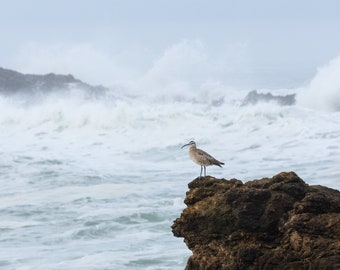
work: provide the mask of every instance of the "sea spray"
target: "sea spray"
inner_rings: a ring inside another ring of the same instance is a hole
[[[305,107],[300,102],[292,106],[280,106],[274,103],[260,103],[250,106],[239,106],[248,92],[230,88],[221,83],[204,83],[196,89],[189,85],[186,92],[177,91],[158,92],[158,88],[150,89],[153,94],[149,97],[146,92],[134,95],[136,84],[131,84],[129,91],[113,89],[99,97],[90,97],[81,91],[56,91],[40,97],[0,96],[0,178],[1,184],[0,197],[1,231],[0,244],[5,247],[0,252],[0,264],[3,269],[154,269],[183,269],[189,254],[184,244],[173,237],[170,228],[173,220],[184,207],[183,200],[188,182],[198,176],[197,169],[180,146],[193,139],[206,151],[213,153],[226,163],[225,168],[210,168],[209,174],[227,179],[236,178],[246,181],[274,174],[280,171],[295,171],[309,184],[320,184],[339,189],[340,116],[338,111],[323,111]],[[295,91],[281,89],[280,93],[291,93]],[[209,95],[209,87],[214,88],[213,94]],[[218,97],[220,102],[213,102]]]
[[[332,60],[326,65],[319,68],[315,76],[311,81],[309,85],[303,90],[298,93],[297,99],[300,104],[307,107],[324,110],[331,111],[339,111],[340,109],[340,55],[338,57]]]

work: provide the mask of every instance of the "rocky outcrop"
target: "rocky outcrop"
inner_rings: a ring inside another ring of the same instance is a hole
[[[252,90],[254,91],[249,92],[242,102],[242,106],[250,105],[254,105],[260,102],[274,102],[282,106],[287,106],[294,105],[296,101],[295,96],[295,94],[281,95],[274,95],[271,93],[260,93],[256,90]]]
[[[58,90],[68,90],[74,88],[82,89],[90,92],[98,94],[106,90],[103,86],[92,86],[74,78],[72,75],[59,75],[52,73],[44,75],[27,74],[23,74],[13,70],[5,69],[0,67],[0,93],[8,95],[15,94],[31,94],[37,92],[48,92]]]
[[[186,270],[201,269],[299,269],[340,269],[340,192],[323,186],[309,186],[294,173],[289,173],[281,173],[271,178],[251,181],[244,184],[240,181],[235,179],[228,180],[209,177],[194,180],[190,184],[185,200],[187,207],[175,221],[172,227],[173,234],[178,237],[183,237],[186,244],[193,254],[189,259],[187,265]]]

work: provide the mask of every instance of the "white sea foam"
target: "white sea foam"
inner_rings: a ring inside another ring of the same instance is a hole
[[[298,96],[298,105],[282,107],[271,103],[263,103],[252,106],[239,106],[247,91],[232,90],[222,82],[199,80],[180,91],[157,90],[161,83],[152,84],[158,75],[166,81],[165,88],[177,88],[178,72],[173,69],[174,83],[170,71],[160,71],[170,63],[166,54],[149,74],[149,82],[145,81],[143,87],[150,86],[152,95],[141,94],[140,88],[125,91],[114,89],[103,97],[91,98],[80,91],[65,93],[55,92],[42,97],[33,98],[0,96],[0,182],[0,213],[2,217],[0,243],[7,248],[0,250],[0,266],[5,269],[183,269],[190,253],[181,240],[172,236],[170,226],[184,207],[183,201],[188,182],[199,174],[200,168],[189,159],[187,149],[179,148],[193,138],[199,146],[227,164],[223,168],[211,167],[207,169],[208,174],[226,178],[237,178],[244,181],[270,176],[281,171],[296,171],[308,184],[320,184],[339,189],[340,123],[340,114],[332,104],[324,103],[333,110],[321,111],[304,102],[309,90],[313,97],[315,82],[326,77],[327,69],[332,73],[337,67],[338,59],[324,70],[312,81],[310,89]],[[200,54],[201,44],[196,44],[198,50],[187,56],[195,63],[206,59]],[[188,50],[187,43],[167,52]],[[291,93],[295,91],[280,89],[279,94]],[[335,97],[337,93],[331,90],[325,93]],[[138,92],[136,96],[130,95],[134,90]],[[334,79],[334,86],[335,90],[338,81]],[[214,89],[213,94],[208,91],[210,87]],[[136,87],[135,83],[126,87]]]
[[[340,55],[338,57],[332,60],[326,65],[319,68],[315,76],[307,87],[298,94],[298,102],[303,105],[311,108],[332,111],[340,111],[340,75],[339,77],[340,69]]]
[[[152,98],[135,99],[122,96],[119,100],[110,96],[99,99],[88,99],[78,95],[71,94],[65,98],[56,94],[46,97],[38,103],[26,104],[13,99],[1,98],[3,105],[0,120],[2,130],[1,137],[4,142],[3,149],[11,153],[20,155],[24,148],[30,158],[30,170],[41,170],[39,163],[49,155],[48,160],[62,161],[61,170],[71,162],[76,164],[74,168],[89,168],[93,165],[100,167],[101,171],[109,173],[111,164],[116,164],[115,173],[123,172],[126,167],[134,168],[135,173],[140,167],[149,168],[149,162],[163,160],[157,166],[165,169],[177,154],[177,147],[189,139],[197,139],[199,145],[211,145],[219,151],[219,145],[225,145],[228,150],[221,156],[233,159],[244,154],[249,156],[253,153],[241,150],[255,148],[273,151],[272,155],[290,155],[294,150],[304,153],[307,146],[309,154],[319,147],[326,149],[319,159],[327,157],[328,149],[335,149],[338,131],[338,113],[313,111],[300,106],[282,107],[272,104],[262,104],[246,107],[239,107],[232,96],[226,93],[219,105],[191,100],[174,101],[171,97],[160,102]],[[295,145],[295,149],[280,148],[286,144]],[[301,155],[292,165],[307,157]],[[247,177],[251,177],[252,171],[248,169]],[[76,161],[74,153],[78,153]],[[90,151],[85,151],[84,146]],[[276,158],[271,156],[266,158]]]

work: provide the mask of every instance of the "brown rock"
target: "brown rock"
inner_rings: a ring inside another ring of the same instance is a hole
[[[189,258],[186,270],[201,269],[308,269],[340,269],[340,192],[323,186],[309,186],[294,173],[281,173],[271,178],[251,181],[244,184],[240,181],[235,179],[228,180],[209,177],[194,180],[190,184],[185,200],[187,207],[175,221],[172,227],[173,234],[178,237],[184,237],[184,241],[194,254]]]

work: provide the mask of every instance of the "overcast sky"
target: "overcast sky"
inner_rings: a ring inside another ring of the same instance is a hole
[[[218,74],[222,76],[224,71],[233,69],[263,76],[282,72],[282,77],[291,76],[286,81],[307,80],[319,66],[323,65],[340,54],[340,1],[332,0],[293,0],[242,0],[238,1],[218,0],[62,0],[55,1],[38,0],[1,1],[0,18],[0,66],[17,70],[27,73],[71,73],[83,80],[96,84],[113,84],[118,80],[131,80],[149,72],[161,61],[164,65],[164,57],[172,53],[172,57],[177,58],[183,57],[204,58],[212,65],[216,62]],[[220,67],[228,61],[228,67]],[[182,63],[179,59],[175,66]]]

